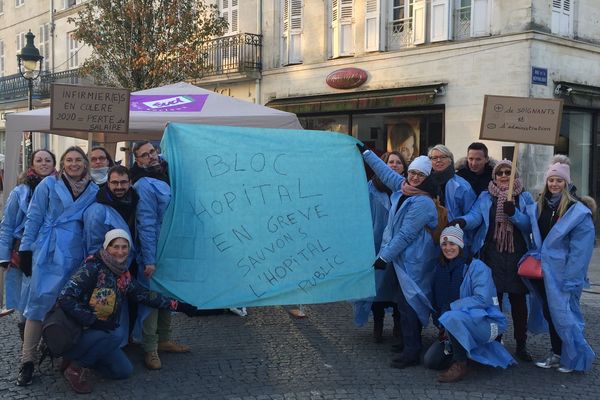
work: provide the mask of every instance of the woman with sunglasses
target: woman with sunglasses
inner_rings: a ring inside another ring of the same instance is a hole
[[[428,324],[432,308],[431,299],[433,272],[440,247],[435,246],[429,230],[434,230],[438,223],[436,207],[432,199],[435,189],[430,178],[431,170],[431,162],[427,156],[419,156],[410,163],[406,179],[392,170],[376,155],[363,147],[361,151],[364,159],[386,186],[392,190],[388,221],[383,233],[381,246],[374,264],[374,269],[384,269],[392,262],[400,289],[395,297],[399,307],[402,330],[402,342],[394,346],[393,350],[400,353],[398,357],[392,360],[391,367],[396,368],[404,368],[419,364],[422,345],[421,340],[421,329]]]
[[[498,294],[499,304],[502,310],[503,293],[508,293],[513,321],[514,335],[516,342],[516,357],[522,361],[531,362],[532,358],[526,348],[527,330],[527,307],[526,298],[527,290],[517,273],[519,260],[526,253],[530,243],[529,236],[531,229],[525,210],[527,206],[534,203],[531,194],[523,190],[523,186],[517,171],[513,186],[513,198],[507,198],[512,164],[510,160],[502,160],[496,164],[493,170],[493,179],[490,183],[487,191],[482,192],[474,205],[467,214],[451,222],[452,226],[457,223],[464,229],[471,229],[476,230],[471,247],[471,252],[491,268],[493,278]]]

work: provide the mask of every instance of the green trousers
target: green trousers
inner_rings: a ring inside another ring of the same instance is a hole
[[[161,310],[153,309],[143,322],[142,333],[142,345],[144,352],[152,352],[157,351],[158,343],[168,341],[170,336],[171,314],[171,310]]]

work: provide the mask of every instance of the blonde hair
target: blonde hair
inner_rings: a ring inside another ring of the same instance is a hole
[[[578,201],[569,191],[568,185],[565,180],[565,186],[562,190],[561,194],[561,198],[557,208],[558,218],[562,217],[567,210],[570,204]],[[540,216],[544,206],[545,197],[548,192],[548,186],[546,182],[542,191],[539,196],[537,201],[538,209],[538,218]]]

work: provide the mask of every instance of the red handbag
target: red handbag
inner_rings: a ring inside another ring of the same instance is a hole
[[[543,279],[543,273],[541,265],[541,260],[538,259],[531,255],[525,258],[519,265],[518,270],[518,275],[524,278],[533,279]]]

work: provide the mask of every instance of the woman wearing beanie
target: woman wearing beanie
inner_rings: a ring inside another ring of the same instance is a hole
[[[21,314],[18,326],[22,341],[24,331],[25,319],[23,315],[29,290],[30,278],[21,271],[19,264],[18,250],[24,229],[27,210],[34,191],[38,184],[47,176],[56,174],[56,159],[53,153],[44,149],[38,149],[31,156],[28,170],[19,177],[19,184],[11,191],[5,204],[3,217],[0,226],[0,266],[7,270],[5,278],[6,296],[6,306],[10,309],[17,309]]]
[[[441,233],[440,240],[442,255],[436,268],[433,283],[433,304],[434,308],[433,319],[439,330],[438,340],[433,343],[424,356],[425,367],[444,371],[438,377],[439,382],[455,382],[465,377],[468,373],[467,362],[468,358],[483,364],[505,368],[514,363],[513,358],[495,338],[507,328],[506,319],[499,308],[496,290],[491,275],[490,269],[481,261],[476,259],[469,263],[464,256],[463,231],[457,226],[446,227]]]
[[[91,386],[87,380],[88,368],[93,368],[109,379],[127,379],[134,370],[131,363],[121,348],[122,336],[116,332],[121,311],[125,310],[123,302],[126,296],[130,301],[142,303],[150,307],[185,313],[190,316],[196,315],[198,310],[191,305],[168,298],[144,288],[133,279],[128,271],[128,257],[131,246],[131,239],[128,233],[121,229],[113,229],[106,233],[102,249],[92,256],[86,259],[84,263],[71,277],[62,290],[58,299],[58,304],[66,314],[83,326],[82,334],[74,347],[64,354],[62,366],[64,377],[76,393],[91,393]]]
[[[491,268],[493,278],[498,294],[499,304],[502,309],[502,299],[504,293],[508,293],[511,309],[516,347],[515,355],[522,361],[533,361],[526,347],[527,331],[527,305],[526,298],[527,290],[517,273],[519,261],[529,247],[529,235],[531,228],[525,212],[525,207],[533,203],[533,197],[524,190],[517,171],[513,188],[514,199],[507,198],[512,164],[509,160],[502,160],[496,164],[493,170],[493,178],[488,187],[488,191],[483,191],[469,213],[450,223],[459,223],[462,229],[476,229],[471,247],[471,252]]]
[[[569,164],[553,163],[545,173],[545,186],[536,204],[528,205],[527,212],[532,228],[533,244],[531,254],[541,261],[543,276],[540,280],[529,279],[525,281],[532,286],[532,291],[542,304],[544,317],[548,323],[551,345],[551,350],[546,358],[536,363],[538,367],[549,369],[557,367],[559,372],[586,371],[591,368],[595,355],[584,336],[584,321],[579,304],[582,288],[586,284],[588,267],[591,260],[595,237],[594,226],[590,209],[571,194],[569,188],[571,182]]]
[[[81,148],[75,146],[67,149],[60,158],[60,170],[57,176],[49,176],[42,180],[36,188],[28,208],[24,231],[19,250],[21,269],[25,275],[31,275],[30,291],[24,313],[26,319],[23,348],[22,363],[17,380],[17,386],[31,385],[34,367],[35,351],[41,337],[41,324],[46,314],[54,304],[61,288],[83,258],[83,213],[90,204],[94,202],[98,187],[92,182],[88,172],[89,168],[88,159]]]
[[[393,268],[390,264],[386,269],[375,271],[376,287],[376,296],[371,299],[360,300],[353,303],[354,315],[354,321],[357,326],[362,326],[368,321],[369,312],[373,313],[373,335],[376,343],[381,343],[383,339],[383,331],[385,308],[392,308],[394,321],[393,336],[398,339],[401,333],[400,316],[397,305],[393,300],[398,286]],[[392,192],[375,174],[368,184],[369,196],[373,228],[375,251],[378,252],[381,246],[382,235],[388,220],[389,210],[391,204],[390,197]],[[382,160],[395,172],[406,178],[407,165],[399,152],[393,151],[382,155]]]
[[[440,250],[434,244],[429,230],[433,230],[437,225],[437,213],[432,197],[435,191],[429,176],[431,172],[431,161],[425,156],[419,156],[408,166],[408,175],[406,179],[393,171],[371,151],[367,150],[362,153],[365,160],[385,185],[392,190],[390,210],[387,225],[383,233],[381,246],[374,264],[374,269],[385,269],[389,263],[393,264],[400,288],[396,297],[400,312],[402,331],[402,342],[394,347],[395,351],[400,352],[399,356],[392,361],[391,366],[395,368],[403,368],[418,364],[420,360],[422,327],[427,325],[431,311],[431,285],[436,257]]]

